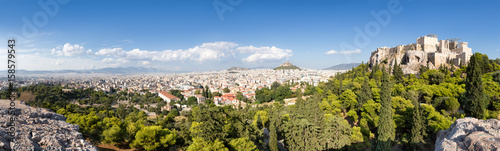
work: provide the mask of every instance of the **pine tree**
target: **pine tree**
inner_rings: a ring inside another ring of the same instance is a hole
[[[359,93],[358,94],[358,109],[360,110],[362,107],[364,103],[365,103],[369,100],[373,98],[372,93],[372,91],[369,85],[368,79],[366,77],[361,87],[361,89]]]
[[[393,121],[392,108],[391,94],[390,89],[391,91],[390,81],[388,73],[383,68],[382,85],[380,96],[381,100],[380,116],[379,121],[378,120],[379,125],[377,129],[377,140],[376,151],[389,151],[391,148],[391,144],[394,139],[395,135],[395,129]]]
[[[467,114],[473,117],[480,118],[480,119],[484,118],[485,108],[486,110],[487,101],[482,82],[482,78],[481,67],[479,63],[480,60],[479,53],[475,53],[471,58],[469,62],[468,66],[466,70],[467,76],[465,80],[466,88],[465,86],[466,91],[465,93],[466,107],[464,107],[465,110]]]
[[[351,127],[347,121],[341,117],[337,116],[330,116],[325,119],[326,121],[324,126],[322,136],[323,134],[324,142],[324,150],[340,149],[350,144]]]
[[[323,150],[324,148],[323,144],[326,144],[325,141],[322,137],[322,128],[324,121],[324,116],[321,116],[324,114],[319,108],[320,97],[314,97],[308,99],[305,101],[299,98],[296,103],[297,108],[293,111],[289,121],[285,125],[285,140],[288,145],[288,150]]]
[[[397,61],[396,59],[395,62],[395,63],[393,71],[394,79],[396,83],[403,83],[404,81],[404,77],[403,79],[404,74],[400,66]]]
[[[411,130],[410,143],[414,150],[418,150],[422,145],[424,142],[424,136],[426,135],[425,130],[425,122],[422,118],[422,113],[420,110],[420,105],[417,100],[417,96],[416,92],[413,91],[408,93],[409,97],[412,101],[414,105],[414,108],[412,114],[412,125]]]
[[[198,128],[199,128],[199,132],[195,133],[192,133],[194,137],[200,137],[207,141],[215,141],[216,139],[225,140],[227,134],[224,130],[224,112],[221,108],[215,107],[213,108],[202,108],[201,107],[200,112],[197,113],[198,119],[197,117],[197,122],[201,123]]]

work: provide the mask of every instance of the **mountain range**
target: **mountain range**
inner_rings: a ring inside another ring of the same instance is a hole
[[[340,64],[333,66],[323,69],[324,70],[346,70],[351,69],[360,65],[362,63],[346,63],[344,64]]]

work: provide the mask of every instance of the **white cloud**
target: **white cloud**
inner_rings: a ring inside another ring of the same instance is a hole
[[[56,54],[58,56],[73,56],[78,55],[85,54],[85,52],[89,53],[93,52],[90,50],[86,50],[83,46],[77,45],[79,44],[72,45],[69,43],[67,43],[63,46],[59,46],[55,48],[52,49],[52,54]]]
[[[340,54],[344,55],[353,54],[361,53],[361,50],[359,49],[355,49],[357,50],[346,50],[338,52],[339,51],[331,50],[326,52],[325,54],[331,55],[334,54]]]
[[[106,49],[102,49],[95,53],[95,55],[101,55],[112,56],[110,55],[117,56],[121,56],[125,54],[125,51],[121,48],[110,48]]]
[[[243,61],[250,62],[258,62],[271,61],[278,60],[287,59],[293,55],[292,50],[278,48],[274,46],[270,47],[262,47],[246,46],[244,47],[238,47],[237,50],[239,50],[241,54],[242,53],[253,53],[253,54],[243,59]]]
[[[274,46],[270,47],[265,46],[261,47],[249,46],[239,46],[239,44],[232,42],[220,41],[216,42],[204,43],[190,48],[173,50],[169,49],[158,51],[152,51],[140,49],[132,49],[126,50],[119,47],[109,47],[95,51],[86,48],[80,44],[73,44],[67,43],[52,49],[52,54],[58,57],[41,55],[40,58],[34,60],[51,60],[35,66],[52,66],[52,68],[61,69],[94,68],[114,67],[125,66],[149,66],[161,64],[161,62],[171,62],[175,64],[179,64],[212,61],[218,61],[229,62],[239,60],[240,62],[253,63],[260,63],[270,61],[278,61],[290,58],[293,54],[293,50],[279,48]],[[75,57],[67,58],[67,56],[83,56],[81,57]],[[30,69],[36,68],[30,65]]]
[[[338,54],[338,52],[334,50],[331,50],[325,53],[326,54],[330,54],[328,55],[333,54]]]
[[[100,67],[117,67],[125,64],[130,62],[129,60],[122,58],[105,58],[101,61],[105,64],[100,65],[102,66]]]
[[[192,48],[187,49],[156,51],[151,51],[136,49],[130,51],[126,51],[121,48],[114,48],[102,49],[98,52],[94,54],[98,55],[111,56],[133,60],[137,60],[166,61],[166,62],[173,61],[185,61],[190,60],[199,61],[216,60],[226,56],[227,53],[231,53],[234,54],[233,48],[237,46],[237,44],[230,42],[215,42],[213,43],[204,43],[200,46],[196,46]]]
[[[230,42],[216,42],[212,43],[204,43],[200,46],[196,46],[185,50],[181,50],[183,49],[172,51],[174,50],[165,50],[153,56],[152,60],[166,61],[187,60],[192,60],[201,62],[209,60],[217,60],[228,55],[225,54],[230,54],[234,55],[234,48],[239,45],[238,44]]]

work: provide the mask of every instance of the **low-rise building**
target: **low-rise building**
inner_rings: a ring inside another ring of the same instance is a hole
[[[168,103],[170,103],[172,101],[177,101],[181,100],[177,97],[169,93],[164,91],[160,91],[159,95],[162,99]]]

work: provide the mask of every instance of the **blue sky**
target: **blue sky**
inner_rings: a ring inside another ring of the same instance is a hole
[[[468,1],[392,0],[359,1],[337,0],[333,1],[321,0],[168,0],[163,1],[73,0],[44,0],[36,1],[2,0],[0,12],[0,40],[5,41],[10,38],[16,38],[18,53],[17,64],[20,69],[36,70],[86,69],[139,66],[175,71],[202,71],[226,69],[233,66],[244,67],[274,67],[288,60],[301,68],[322,69],[336,64],[367,61],[371,53],[378,47],[414,43],[418,37],[432,33],[437,34],[439,39],[458,38],[468,43],[474,52],[486,53],[491,58],[500,58],[500,16],[499,1]],[[358,37],[364,34],[368,37],[363,41]],[[381,17],[373,16],[372,11],[376,14],[386,14]],[[5,50],[0,56],[6,58]]]

